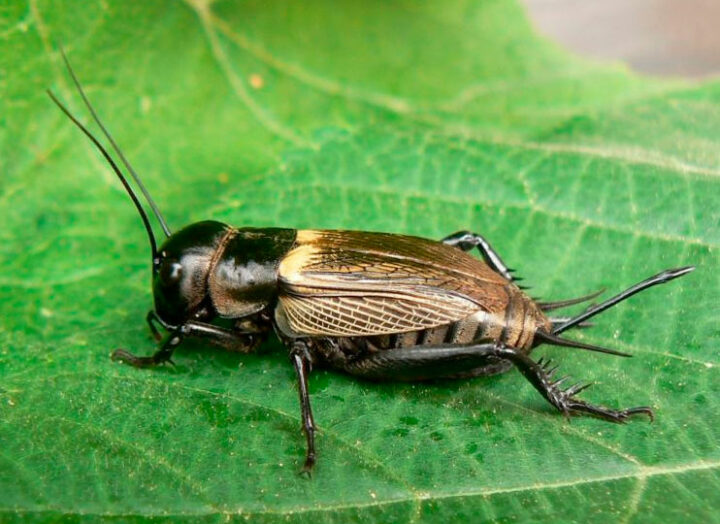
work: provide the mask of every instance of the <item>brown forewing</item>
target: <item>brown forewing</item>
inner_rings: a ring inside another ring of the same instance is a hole
[[[503,311],[508,302],[507,280],[493,271],[483,262],[454,247],[422,238],[398,235],[352,231],[300,230],[298,234],[296,247],[285,256],[279,265],[280,304],[293,332],[306,335],[359,336],[398,333],[440,326],[465,318],[479,310],[490,312]]]

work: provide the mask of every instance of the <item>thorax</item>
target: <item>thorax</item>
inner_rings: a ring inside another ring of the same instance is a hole
[[[277,297],[277,270],[281,259],[295,244],[296,230],[279,228],[241,228],[231,230],[213,260],[208,279],[208,289],[213,306],[219,315],[226,318],[239,318],[257,313],[275,301]]]

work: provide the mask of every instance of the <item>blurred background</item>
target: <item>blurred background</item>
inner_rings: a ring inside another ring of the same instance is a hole
[[[691,77],[705,77],[720,74],[720,30],[720,0],[523,0],[539,30],[556,41],[578,53],[601,59],[622,60],[638,71],[651,74],[672,75]]]

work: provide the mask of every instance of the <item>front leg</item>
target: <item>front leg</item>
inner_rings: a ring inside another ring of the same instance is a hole
[[[513,278],[512,273],[514,271],[506,266],[499,255],[485,238],[478,234],[465,231],[460,231],[444,238],[442,242],[449,245],[457,247],[466,252],[475,247],[479,250],[485,262],[494,270],[508,280],[513,281],[522,280],[518,278]]]
[[[189,321],[183,326],[185,334],[192,336],[201,337],[209,341],[214,344],[235,352],[248,353],[254,350],[267,338],[268,330],[250,332],[227,329],[207,323],[196,321]]]
[[[116,349],[111,355],[112,361],[120,361],[135,367],[151,367],[168,362],[172,363],[171,356],[174,351],[186,336],[195,336],[207,339],[213,343],[234,351],[249,352],[256,348],[264,339],[265,333],[255,334],[241,333],[198,321],[189,321],[179,327],[172,329],[168,335],[163,339],[157,352],[149,357],[139,357],[123,349]],[[148,314],[148,322],[154,333],[158,331],[153,329],[152,319],[157,319],[155,315]]]
[[[298,379],[298,388],[303,426],[307,442],[306,457],[302,470],[303,473],[310,474],[316,460],[315,443],[314,437],[315,433],[315,424],[312,412],[308,388],[308,375],[311,370],[312,357],[311,357],[309,344],[306,340],[298,339],[291,342],[290,357],[295,369]]]
[[[149,310],[146,316],[146,321],[152,334],[154,339],[159,342],[164,338],[156,326],[156,323],[164,327],[166,326],[157,315],[154,310]]]
[[[116,349],[111,355],[111,360],[123,362],[134,367],[141,368],[151,367],[166,363],[166,362],[173,363],[171,359],[173,353],[175,349],[182,341],[184,336],[180,329],[176,329],[165,337],[156,353],[148,357],[139,357],[123,349]]]

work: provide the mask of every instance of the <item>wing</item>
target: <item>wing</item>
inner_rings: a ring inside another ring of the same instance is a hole
[[[454,247],[422,238],[388,234],[348,231],[300,230],[297,235],[296,246],[283,258],[278,269],[280,289],[279,323],[294,334],[320,336],[362,336],[398,333],[435,327],[463,319],[480,310],[491,312],[503,311],[508,301],[507,280],[490,269],[486,264]]]

